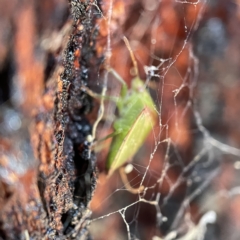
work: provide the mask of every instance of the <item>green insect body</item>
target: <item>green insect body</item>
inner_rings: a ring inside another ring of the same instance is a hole
[[[110,175],[119,168],[132,158],[136,153],[144,142],[146,138],[149,134],[152,128],[156,124],[157,114],[154,105],[154,103],[143,81],[137,77],[132,80],[131,89],[127,91],[127,87],[125,83],[123,85],[119,100],[117,103],[117,107],[119,114],[119,118],[115,121],[113,126],[115,134],[113,138],[107,160],[107,165],[108,175]]]

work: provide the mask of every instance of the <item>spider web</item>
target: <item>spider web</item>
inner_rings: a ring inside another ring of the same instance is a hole
[[[153,1],[139,2],[141,6],[141,13],[120,37],[126,35],[129,41],[137,61],[141,78],[146,80],[146,86],[154,99],[158,116],[158,124],[154,126],[150,135],[143,146],[132,160],[133,171],[127,175],[130,185],[136,187],[144,185],[144,191],[136,195],[129,193],[117,173],[109,179],[101,172],[107,152],[103,150],[98,155],[100,170],[97,190],[90,206],[93,212],[93,218],[91,222],[91,231],[94,239],[152,239],[156,240],[185,239],[219,239],[209,229],[209,225],[214,226],[218,221],[219,215],[223,214],[223,210],[216,207],[222,201],[226,202],[239,194],[238,184],[227,184],[222,187],[216,187],[216,180],[224,173],[223,166],[227,165],[235,169],[239,169],[239,162],[240,150],[232,144],[225,144],[226,140],[219,132],[209,130],[215,120],[206,115],[205,108],[212,114],[211,103],[206,101],[214,96],[214,85],[209,90],[207,83],[200,78],[204,76],[201,72],[205,63],[201,63],[205,58],[209,51],[204,52],[204,41],[197,43],[202,35],[216,40],[217,47],[210,57],[219,54],[218,50],[223,54],[225,47],[223,27],[219,21],[215,19],[210,20],[202,28],[201,20],[208,3],[204,1]],[[107,64],[122,76],[126,82],[131,81],[132,65],[127,48],[123,43],[116,42],[117,37],[113,34],[114,28],[109,27],[108,38],[108,56],[112,55],[112,59],[122,51],[121,59],[109,61]],[[110,27],[116,19],[116,8],[122,1],[109,2],[108,13],[103,21],[108,21]],[[113,90],[121,88],[109,74],[103,83],[109,85],[105,94],[111,96],[118,94]],[[109,121],[104,120],[98,128],[98,138],[106,134],[110,127]],[[105,107],[105,115],[110,119],[114,118],[114,105],[108,103]],[[148,34],[150,44],[143,45],[144,37]],[[209,94],[205,99],[201,95],[205,90]],[[128,7],[137,8],[137,4],[129,4]],[[180,20],[177,27],[171,26]],[[161,38],[165,30],[165,39]],[[168,36],[176,38],[167,40]],[[123,61],[128,63],[122,67]],[[195,57],[196,51],[200,57]],[[165,17],[164,12],[170,15]],[[208,31],[208,35],[203,35]]]

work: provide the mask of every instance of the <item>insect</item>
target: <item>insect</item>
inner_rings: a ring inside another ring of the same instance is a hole
[[[137,193],[142,191],[144,187],[142,185],[140,189],[133,189],[127,182],[126,173],[124,177],[124,172],[122,166],[133,158],[133,157],[140,148],[146,139],[156,122],[157,118],[157,114],[153,100],[149,93],[143,80],[141,80],[138,73],[136,61],[127,38],[124,37],[123,39],[129,51],[135,69],[136,75],[132,80],[130,89],[127,88],[127,84],[125,82],[113,69],[108,70],[122,83],[122,87],[118,101],[115,103],[119,114],[113,125],[114,132],[110,135],[113,136],[107,159],[106,166],[108,172],[108,176],[111,176],[116,169],[121,169],[120,174],[127,188],[132,192]]]
[[[145,87],[144,83],[139,77],[135,77],[131,83],[131,89],[127,91],[126,84],[123,85],[120,97],[120,99],[117,103],[117,107],[119,114],[119,118],[115,120],[113,126],[115,135],[112,140],[109,153],[107,159],[107,164],[108,174],[111,175],[114,171],[120,167],[133,157],[144,142],[146,138],[149,134],[152,128],[156,121],[156,113],[154,104],[152,99],[149,93]]]

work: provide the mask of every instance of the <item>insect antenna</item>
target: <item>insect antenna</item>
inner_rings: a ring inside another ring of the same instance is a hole
[[[96,137],[96,133],[98,125],[102,119],[104,114],[104,98],[106,95],[107,89],[108,75],[108,71],[105,75],[104,80],[104,86],[102,90],[101,97],[100,107],[97,120],[95,122],[93,125],[92,133],[92,137],[93,141],[94,141]],[[112,9],[113,1],[111,0],[110,3],[110,5],[108,13],[108,25],[107,29],[108,33],[107,42],[107,58],[106,67],[109,68],[109,64],[111,55],[111,47],[110,30],[110,26],[112,14]]]
[[[126,46],[127,47],[130,54],[131,59],[133,63],[135,73],[134,75],[139,78],[139,73],[136,59],[134,55],[129,42],[127,38],[126,38],[124,35],[123,40]]]

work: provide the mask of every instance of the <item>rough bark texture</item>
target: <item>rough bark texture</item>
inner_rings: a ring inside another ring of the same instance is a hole
[[[66,21],[58,32],[42,44],[46,51],[47,59],[45,69],[45,79],[43,83],[43,69],[36,67],[34,56],[36,50],[31,42],[35,38],[33,18],[35,11],[36,3],[32,1],[25,1],[16,14],[18,18],[16,36],[18,54],[17,61],[17,68],[23,79],[20,83],[25,92],[22,102],[22,109],[30,116],[34,115],[35,121],[31,126],[31,137],[35,158],[39,161],[29,170],[28,166],[19,173],[16,164],[10,169],[14,159],[10,159],[9,152],[14,155],[15,145],[6,146],[2,153],[0,182],[1,192],[0,239],[26,239],[30,237],[34,239],[89,239],[87,227],[87,220],[91,214],[87,207],[95,188],[96,178],[95,156],[89,148],[90,144],[86,141],[86,137],[91,133],[91,126],[86,116],[92,109],[91,99],[81,90],[81,86],[86,86],[90,78],[94,78],[100,63],[96,53],[95,44],[98,33],[95,20],[100,17],[98,9],[89,1],[77,1],[73,0],[68,3],[73,20]],[[23,155],[19,161],[19,167],[24,168]],[[24,39],[29,42],[29,51],[26,50]],[[8,170],[13,174],[4,175],[3,170]],[[38,77],[34,85],[32,75]],[[40,88],[44,89],[43,95],[39,94]],[[36,69],[40,71],[40,75],[36,75]],[[36,110],[32,112],[32,108],[37,106]],[[25,140],[22,135],[21,143]],[[29,158],[26,162],[32,162]],[[29,126],[27,122],[25,129]],[[27,59],[28,64],[23,60]]]

